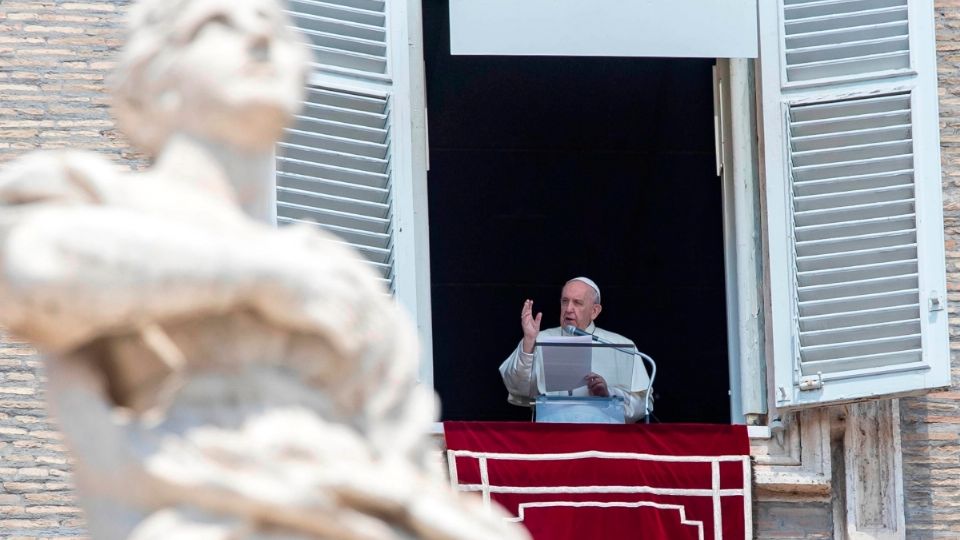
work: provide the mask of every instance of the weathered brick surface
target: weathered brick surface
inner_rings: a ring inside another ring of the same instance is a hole
[[[61,536],[66,537],[84,536],[85,532],[70,484],[70,461],[60,443],[60,435],[48,419],[44,405],[42,384],[44,379],[38,356],[30,346],[4,334],[0,334],[0,538]]]
[[[110,116],[103,82],[113,64],[114,54],[122,38],[121,22],[129,0],[100,0],[80,3],[57,0],[3,0],[0,4],[0,163],[31,150],[69,148],[97,151],[114,159],[120,166],[139,167],[143,163],[118,133]],[[70,464],[55,426],[49,421],[44,406],[42,369],[38,355],[28,346],[0,332],[0,539],[66,537],[83,537],[87,533],[70,484]]]
[[[53,0],[21,0],[0,2],[0,161],[5,161],[28,150],[66,148],[93,150],[116,158],[121,163],[137,164],[141,160],[131,150],[117,130],[109,114],[107,97],[104,91],[104,80],[113,62],[114,54],[122,40],[122,17],[129,0],[104,0],[82,3]]]
[[[130,0],[63,1],[59,0],[0,1],[0,163],[31,149],[77,148],[107,154],[126,166],[139,167],[144,161],[132,151],[112,124],[103,84],[122,36],[119,23]],[[951,343],[954,359],[954,387],[951,391],[901,401],[904,481],[908,538],[960,538],[960,313],[960,116],[960,0],[936,1],[940,88],[941,137]],[[70,486],[70,463],[44,410],[40,358],[28,346],[0,333],[0,540],[18,538],[76,537],[86,534]],[[763,538],[831,538],[832,517],[829,503],[788,503],[766,502],[757,504],[754,517]]]

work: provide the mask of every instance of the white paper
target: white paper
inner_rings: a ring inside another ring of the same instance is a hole
[[[538,341],[542,354],[545,385],[547,392],[560,391],[569,391],[585,385],[584,377],[591,372],[591,357],[592,349],[590,336],[542,336]]]
[[[592,371],[603,377],[607,382],[609,386],[616,386],[631,391],[641,391],[647,389],[649,379],[643,363],[640,359],[633,356],[632,352],[635,351],[635,347],[629,344],[624,344],[618,347],[598,347],[594,349],[592,357]]]

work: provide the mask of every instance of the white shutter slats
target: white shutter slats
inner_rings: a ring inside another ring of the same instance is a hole
[[[315,148],[292,142],[284,142],[279,145],[286,157],[308,163],[314,163],[320,166],[326,165],[376,174],[386,174],[389,163],[386,159],[381,159],[335,151],[317,147]],[[315,137],[308,141],[300,141],[308,144],[324,142],[324,137]]]
[[[293,132],[299,132],[306,136],[318,133],[326,133],[340,138],[364,142],[381,147],[386,147],[387,130],[381,126],[369,127],[345,121],[326,120],[307,117],[297,117],[295,125],[291,128]],[[386,155],[381,152],[372,154],[373,156]]]
[[[289,13],[297,27],[306,35],[318,70],[345,70],[362,74],[383,75],[387,74],[386,8],[384,2],[375,0],[289,0],[290,8]]]
[[[877,174],[859,175],[837,178],[830,178],[818,181],[799,182],[795,184],[794,191],[797,197],[804,197],[846,191],[869,190],[875,188],[883,188],[892,186],[913,185],[913,169],[906,169]]]
[[[369,124],[374,127],[382,124],[386,119],[386,110],[383,98],[333,90],[319,87],[311,87],[309,91],[308,101],[305,106],[303,115],[311,111],[318,112],[326,110],[328,115],[333,111],[339,110],[348,114],[353,121],[363,117],[365,113],[380,117],[379,123]]]
[[[377,28],[384,28],[386,23],[385,6],[384,2],[372,2],[363,7],[357,7],[357,3],[350,0],[289,0],[294,15],[299,23],[299,17],[320,18],[338,22],[342,24],[347,23]]]
[[[355,198],[326,194],[318,190],[312,191],[279,187],[284,196],[285,203],[309,209],[318,209],[317,212],[337,212],[341,214],[359,217],[356,219],[365,219],[384,220],[388,218],[390,209],[388,204],[378,203]]]
[[[909,275],[916,272],[918,267],[916,260],[885,262],[842,268],[803,272],[799,273],[797,277],[798,285],[805,287],[815,287],[821,285],[850,282],[901,275]]]
[[[288,203],[286,210],[287,215],[282,219],[283,223],[321,224],[322,228],[337,235],[341,239],[364,254],[369,261],[379,267],[387,267],[391,259],[389,236],[376,232],[383,229],[384,221],[371,218],[358,217],[357,215],[328,209],[321,209]]]
[[[844,369],[850,369],[849,363],[850,359],[882,354],[910,353],[921,348],[921,336],[917,327],[915,333],[899,336],[885,336],[874,339],[864,339],[837,344],[831,344],[812,346],[808,346],[808,359],[805,367],[804,374],[832,372],[837,370],[838,365]],[[900,330],[908,327],[898,325],[895,329]]]
[[[833,135],[837,136],[844,133],[852,133],[868,131],[883,127],[892,128],[909,122],[909,109],[905,110],[897,110],[874,114],[854,115],[845,118],[814,120],[798,120],[791,125],[793,135],[798,138],[797,142],[804,142],[807,137],[813,138],[817,136]]]
[[[839,13],[888,7],[893,7],[901,5],[900,0],[784,0],[784,9],[788,19],[830,16]]]
[[[886,322],[875,322],[865,325],[851,326],[820,331],[801,332],[811,346],[823,345],[856,341],[858,339],[871,339],[890,335],[890,327],[904,327],[905,334],[920,333],[920,318],[909,318],[909,311],[899,311],[894,314],[895,320]]]
[[[794,231],[797,240],[802,241],[839,237],[843,235],[852,236],[883,232],[897,231],[914,225],[916,215],[912,212],[894,216],[886,216],[870,219],[855,219],[851,221],[818,225],[800,226],[795,226]]]
[[[795,207],[800,211],[826,209],[838,207],[851,206],[910,199],[913,195],[913,186],[910,184],[879,187],[875,189],[864,189],[844,191],[837,191],[812,195],[796,196],[795,201]]]
[[[895,53],[873,54],[869,55],[793,65],[788,71],[788,76],[793,80],[811,80],[834,77],[839,73],[864,73],[888,70],[905,69],[909,64],[909,51],[900,51]]]
[[[386,116],[382,111],[382,104],[377,100],[360,99],[352,100],[344,100],[335,93],[318,89],[312,89],[310,93],[318,101],[322,100],[324,104],[307,102],[297,121],[307,121],[311,119],[322,122],[334,122],[359,127],[365,127],[381,131],[386,122]]]
[[[865,160],[846,162],[829,163],[797,166],[792,168],[797,182],[802,182],[813,180],[835,179],[841,177],[853,175],[857,173],[870,174],[889,172],[893,169],[901,170],[911,167],[913,158],[911,154],[901,154],[897,155],[886,156]]]
[[[873,97],[867,100],[857,102],[843,101],[830,101],[808,105],[803,110],[794,111],[798,122],[833,119],[838,120],[844,120],[855,119],[863,116],[887,112],[904,112],[909,113],[909,102],[905,101],[902,94],[893,94],[893,95]],[[909,122],[909,116],[907,116],[907,122]]]
[[[858,266],[862,266],[899,261],[907,262],[912,260],[911,256],[915,257],[916,245],[911,244],[904,246],[898,246],[886,248],[861,250],[836,254],[802,257],[798,257],[796,264],[798,273],[813,272]],[[803,292],[801,287],[799,292]]]
[[[916,229],[908,229],[896,231],[849,236],[842,236],[797,242],[797,249],[810,256],[853,251],[860,249],[871,249],[916,243]]]
[[[861,57],[861,52],[865,50],[873,51],[873,55],[879,54],[902,53],[908,46],[908,40],[905,34],[871,39],[864,39],[857,41],[826,44],[795,48],[789,53],[788,60],[796,67],[807,65],[811,66],[821,62],[827,62]]]
[[[336,124],[323,126],[318,124],[314,129],[327,130],[338,134],[330,134],[319,131],[306,131],[295,129],[288,130],[288,135],[292,145],[309,148],[314,147],[323,148],[329,152],[339,153],[346,157],[361,160],[365,158],[373,158],[363,160],[372,163],[386,164],[387,145],[383,142],[371,142],[355,136],[340,136],[341,126]]]
[[[817,300],[805,302],[799,302],[799,310],[801,319],[808,316],[838,315],[867,310],[904,305],[908,302],[914,302],[919,289],[913,289],[886,291],[870,294],[858,294],[854,296],[827,300]],[[807,355],[810,351],[807,344],[801,343],[802,348],[802,361],[807,361]]]
[[[799,150],[794,152],[794,162],[797,167],[801,167],[809,165],[839,165],[853,163],[858,163],[866,159],[896,156],[908,156],[912,150],[912,143],[910,139],[864,144],[803,151]],[[795,148],[801,145],[795,143]],[[854,142],[848,140],[844,143]]]
[[[282,210],[280,218],[281,222],[292,220],[317,224],[324,228],[335,232],[341,236],[352,236],[356,242],[370,243],[377,248],[376,244],[385,245],[389,242],[377,239],[389,238],[388,234],[383,232],[389,226],[389,219],[370,214],[382,213],[376,209],[369,214],[365,214],[336,209],[329,198],[318,197],[310,204],[304,204],[285,200],[280,203]],[[287,195],[288,191],[284,190],[279,193],[286,199],[296,199]],[[313,206],[316,204],[325,204],[329,206]],[[363,238],[368,238],[372,240],[364,242]]]
[[[907,18],[906,2],[902,0],[897,1],[883,0],[868,0],[861,2],[829,2],[816,7],[823,11],[831,10],[833,12],[821,15],[811,15],[802,11],[802,8],[809,5],[801,3],[785,5],[785,10],[787,35],[808,34],[832,30],[839,30],[862,27],[868,25],[899,22]],[[882,4],[893,4],[886,7]]]
[[[919,306],[913,302],[904,304],[850,312],[807,317],[801,325],[801,333],[809,338],[813,332],[819,331],[836,330],[910,320],[919,317]]]
[[[792,33],[787,43],[791,52],[801,52],[818,47],[842,47],[848,44],[853,44],[877,39],[882,40],[899,38],[908,34],[908,24],[906,20],[898,20],[893,22],[850,27],[844,27],[832,30],[820,31],[803,34]]]
[[[786,0],[783,7],[785,73],[788,82],[803,82],[887,71],[908,69],[910,64],[910,50],[907,0],[861,0],[793,1]]]
[[[849,131],[838,131],[794,137],[794,144],[799,147],[803,147],[812,150],[836,148],[839,143],[851,144],[852,146],[909,139],[911,133],[909,123],[890,126]]]
[[[371,97],[350,92],[323,88],[310,88],[303,112],[278,146],[277,169],[278,223],[311,223],[328,230],[359,251],[386,280],[391,281],[393,276],[392,204],[390,178],[389,101],[386,97]]]
[[[305,160],[297,159],[291,155],[301,150],[285,145],[284,161],[285,165],[284,171],[277,173],[286,177],[319,182],[323,180],[362,187],[368,187],[384,189],[388,186],[389,177],[384,173],[378,173],[358,170]]]
[[[843,282],[807,287],[799,297],[799,302],[834,299],[872,293],[901,289],[916,288],[918,276],[916,273],[901,275],[896,275],[892,277],[878,277],[855,281]]]
[[[864,204],[817,210],[795,211],[795,225],[799,227],[834,224],[839,225],[871,219],[880,219],[914,213],[914,206],[912,200]]]
[[[369,202],[387,204],[389,200],[389,192],[386,188],[373,187],[360,184],[307,176],[283,172],[279,175],[284,177],[283,187],[289,191],[301,191],[309,193],[323,193],[331,196]]]
[[[811,362],[809,368],[812,373],[821,374],[823,381],[827,382],[833,379],[848,379],[868,374],[875,375],[882,374],[885,367],[891,367],[892,372],[908,371],[914,368],[909,365],[919,363],[921,358],[921,348],[917,348],[901,351],[872,354],[829,361],[842,369],[832,372],[819,362]]]

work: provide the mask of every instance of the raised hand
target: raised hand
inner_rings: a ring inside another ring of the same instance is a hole
[[[523,339],[522,348],[525,353],[533,353],[535,344],[540,328],[542,313],[537,313],[534,318],[532,308],[533,304],[532,300],[528,299],[524,302],[521,314],[521,325],[523,332]]]

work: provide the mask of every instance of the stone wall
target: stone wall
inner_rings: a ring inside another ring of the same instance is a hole
[[[103,83],[121,39],[120,23],[129,0],[94,0],[83,2],[60,0],[0,1],[0,163],[32,149],[76,148],[97,151],[113,157],[121,167],[139,167],[143,163],[117,132],[110,118]],[[84,536],[83,520],[73,502],[68,460],[44,411],[41,362],[32,348],[0,333],[0,539]],[[951,391],[901,401],[904,487],[908,538],[960,538],[960,367],[954,369],[955,383]],[[937,0],[936,9],[941,95],[940,101],[944,203],[952,351],[956,366],[960,366],[960,246],[960,10],[960,0]],[[828,538],[832,528],[828,503],[772,502],[758,505],[755,517],[766,538]]]
[[[802,500],[766,501],[754,503],[754,521],[757,538],[776,540],[829,540],[833,538],[834,528],[831,502],[817,502],[807,501]]]
[[[0,163],[30,150],[68,148],[92,150],[109,155],[123,168],[143,164],[116,131],[109,114],[104,81],[122,37],[121,22],[128,0],[76,2],[57,0],[0,1]],[[43,378],[39,356],[28,346],[0,333],[0,538],[76,537],[85,535],[82,517],[75,505],[70,485],[69,462],[60,443],[56,427],[49,422],[44,407],[42,386]]]
[[[50,424],[45,411],[41,386],[43,378],[39,359],[32,348],[7,336],[0,335],[0,439],[0,538],[18,538],[57,535],[65,537],[80,536],[83,532],[83,522],[79,509],[75,507],[69,479],[69,461],[59,441],[60,437],[55,427]]]
[[[129,0],[104,0],[81,3],[58,0],[24,0],[0,2],[0,161],[33,149],[74,148],[92,150],[114,156],[121,162],[138,162],[115,128],[109,113],[103,81],[113,64],[113,57],[122,39],[122,14]]]

